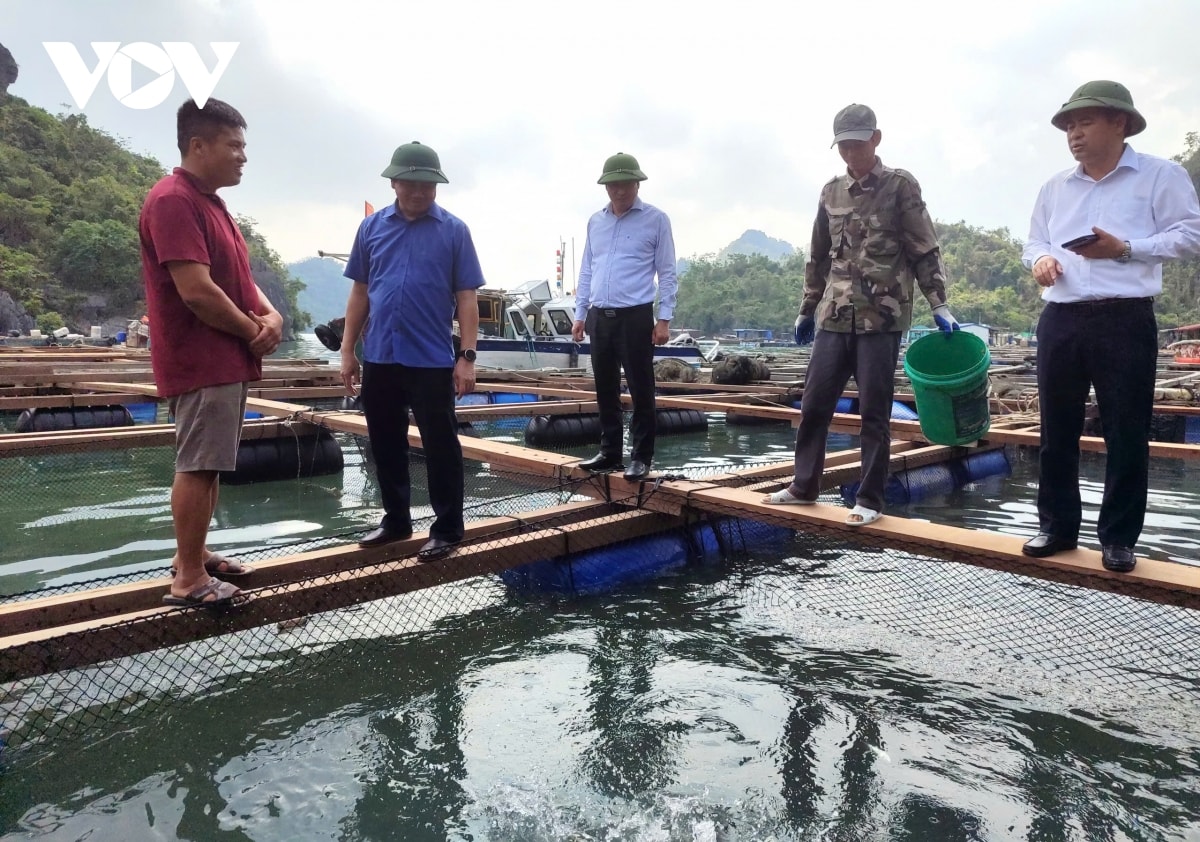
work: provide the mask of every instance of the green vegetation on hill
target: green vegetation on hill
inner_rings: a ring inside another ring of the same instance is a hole
[[[733,253],[736,245],[757,232],[749,232],[721,252],[722,257],[692,258],[681,276],[681,285],[673,325],[708,335],[727,334],[738,328],[772,329],[778,338],[790,337],[802,294],[806,255],[801,251],[777,261],[761,254]],[[949,280],[949,306],[959,321],[980,323],[1017,332],[1031,332],[1042,310],[1041,291],[1021,262],[1023,242],[1005,229],[982,229],[960,221],[953,224],[935,223]],[[1163,274],[1163,292],[1154,304],[1160,328],[1200,323],[1200,258],[1166,263]],[[1185,152],[1177,157],[1200,190],[1200,134],[1188,133]],[[918,292],[913,315],[914,325],[933,326],[929,309]]]
[[[785,261],[796,253],[797,249],[788,242],[771,237],[759,230],[748,229],[737,239],[721,250],[717,255],[718,259],[728,258],[736,254],[749,256],[761,255],[776,261]]]
[[[304,282],[305,286],[298,296],[299,305],[311,315],[314,324],[319,324],[344,315],[351,282],[343,276],[344,264],[331,258],[314,257],[288,264],[288,268],[294,276]]]
[[[89,125],[83,114],[54,116],[15,97],[0,95],[0,332],[37,326],[48,329],[64,325],[84,333],[92,323],[116,326],[145,312],[137,228],[138,215],[146,193],[168,170],[153,158],[132,153],[110,135]],[[248,219],[237,220],[247,240],[256,281],[284,316],[285,338],[309,324],[308,316],[297,307],[296,296],[303,285],[293,277]]]

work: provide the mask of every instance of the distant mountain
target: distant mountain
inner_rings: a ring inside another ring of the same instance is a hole
[[[328,258],[315,257],[288,264],[288,269],[293,276],[304,282],[306,288],[298,293],[298,305],[312,316],[313,324],[322,324],[333,318],[344,315],[351,281],[343,276],[344,263]]]
[[[725,258],[732,254],[753,255],[762,255],[772,260],[782,261],[796,253],[797,249],[785,241],[773,238],[758,230],[748,229],[742,235],[719,252],[717,258]]]

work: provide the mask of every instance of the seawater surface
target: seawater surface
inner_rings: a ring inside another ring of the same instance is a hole
[[[163,679],[171,704],[157,704],[89,733],[11,753],[0,773],[0,839],[382,840],[1200,840],[1200,723],[1195,660],[1181,664],[1175,681],[1150,674],[1148,656],[1177,658],[1200,640],[1200,624],[1184,611],[886,551],[870,551],[796,534],[644,584],[590,597],[556,598],[510,593],[494,578],[480,578],[330,614],[295,636],[270,631],[240,653],[230,637],[177,658],[219,656],[230,663],[225,680],[184,691]],[[6,593],[165,565],[171,553],[167,459],[131,456],[106,482],[99,516],[87,496],[68,491],[72,472],[48,473],[44,487],[28,494],[16,524],[0,525],[0,590]],[[217,537],[234,548],[351,532],[372,524],[378,506],[351,450],[343,477],[223,489]],[[1036,532],[1034,454],[1010,449],[1011,476],[994,476],[893,509],[894,514],[1022,535]],[[1151,509],[1141,550],[1153,557],[1196,565],[1200,474],[1191,462],[1155,461]],[[787,427],[730,427],[714,417],[710,432],[660,440],[657,466],[664,470],[743,462],[791,452]],[[1082,482],[1092,527],[1103,481],[1103,458],[1085,456]]]

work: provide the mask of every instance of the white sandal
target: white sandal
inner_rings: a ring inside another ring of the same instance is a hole
[[[867,508],[860,505],[856,505],[849,514],[846,520],[846,524],[852,526],[863,526],[873,523],[882,517],[882,512]]]
[[[809,500],[797,497],[790,492],[790,487],[785,487],[779,491],[763,497],[761,502],[770,505],[812,505],[816,503],[816,500]]]

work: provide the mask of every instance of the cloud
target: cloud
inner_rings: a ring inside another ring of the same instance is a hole
[[[366,199],[378,207],[389,200],[389,186],[379,175],[397,145],[417,138],[438,150],[451,183],[439,189],[439,202],[471,225],[490,285],[507,286],[551,274],[560,237],[581,254],[586,220],[606,199],[596,182],[603,159],[618,150],[636,154],[649,175],[641,195],[671,215],[680,256],[715,252],[750,227],[805,247],[820,186],[843,167],[830,145],[832,116],[849,101],[867,102],[877,111],[884,134],[882,159],[917,176],[934,218],[1023,233],[1039,184],[1070,164],[1063,138],[1048,118],[1076,86],[1090,78],[1117,78],[1129,85],[1150,124],[1136,148],[1169,157],[1182,151],[1186,132],[1200,130],[1200,93],[1191,43],[1200,21],[1197,4],[1079,0],[1011,0],[1002,7],[954,2],[888,3],[872,0],[841,6],[762,0],[712,6],[624,0],[595,4],[445,0],[440,3],[228,0],[172,5],[142,0],[100,4],[47,0],[19,0],[3,37],[22,67],[12,93],[56,113],[69,98],[40,42],[64,41],[238,41],[240,46],[215,95],[236,105],[248,119],[250,163],[243,184],[225,195],[232,210],[255,218],[270,244],[287,260],[348,248]],[[91,123],[172,165],[174,109],[184,96],[181,85],[164,105],[140,113],[119,105],[102,85],[85,110]]]

